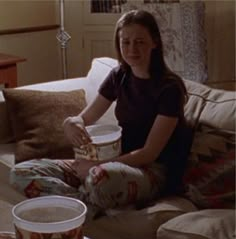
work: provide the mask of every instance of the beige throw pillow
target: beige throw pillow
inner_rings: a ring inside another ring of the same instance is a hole
[[[191,212],[181,215],[170,220],[165,223],[158,229],[157,234],[157,238],[164,239],[231,239],[235,238],[235,211],[233,210],[216,209],[212,210],[203,210],[196,212]]]
[[[71,146],[64,136],[62,125],[63,122],[66,117],[78,114],[83,110],[86,105],[85,95],[85,91],[82,89],[66,92],[52,92],[31,90],[19,89],[4,89],[3,92],[7,107],[8,115],[16,141],[16,146],[15,157],[16,163],[30,159],[47,157],[48,158],[70,158],[75,157]]]

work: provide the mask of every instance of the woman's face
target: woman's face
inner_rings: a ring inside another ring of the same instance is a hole
[[[119,35],[120,45],[121,54],[124,60],[133,70],[135,69],[144,71],[148,71],[150,62],[150,58],[152,49],[156,47],[156,43],[153,40],[149,32],[144,26],[137,24],[132,24],[125,26],[119,31]]]

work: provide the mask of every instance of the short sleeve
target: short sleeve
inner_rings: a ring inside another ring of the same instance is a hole
[[[164,88],[159,97],[158,102],[159,105],[158,110],[158,114],[164,115],[167,116],[176,117],[181,116],[182,109],[183,105],[182,107],[183,98],[184,98],[183,92],[178,84],[172,84]]]
[[[110,101],[113,101],[117,99],[118,92],[120,84],[119,82],[121,81],[122,76],[120,72],[120,68],[118,67],[115,68],[111,70],[111,71],[102,83],[99,88],[98,92],[104,97]]]

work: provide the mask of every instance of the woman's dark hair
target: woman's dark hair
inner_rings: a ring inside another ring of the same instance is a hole
[[[122,28],[129,25],[133,24],[137,24],[142,26],[146,28],[150,34],[150,35],[155,43],[157,44],[157,48],[154,49],[152,53],[151,58],[150,71],[151,75],[158,72],[159,76],[164,74],[164,72],[168,69],[164,61],[163,48],[160,31],[157,23],[153,15],[146,11],[142,10],[131,10],[121,16],[116,25],[114,36],[115,40],[115,47],[117,55],[118,60],[124,69],[128,69],[129,65],[123,59],[121,54],[119,33]]]
[[[119,31],[124,27],[133,24],[137,24],[142,26],[146,28],[155,43],[156,43],[157,47],[153,49],[151,55],[149,71],[151,78],[157,78],[158,81],[166,78],[172,78],[179,82],[178,83],[182,85],[183,93],[185,100],[183,98],[183,105],[186,100],[187,96],[187,92],[183,82],[180,77],[170,70],[166,63],[165,63],[163,51],[163,45],[159,28],[154,16],[150,13],[146,11],[142,10],[131,10],[131,11],[124,13],[117,22],[116,25],[114,35],[115,48],[118,60],[121,66],[124,70],[129,71],[130,67],[124,60],[121,53]]]

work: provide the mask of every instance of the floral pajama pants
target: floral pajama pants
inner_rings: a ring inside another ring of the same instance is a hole
[[[129,205],[134,205],[147,202],[158,196],[158,193],[162,190],[165,183],[165,171],[162,165],[155,163],[147,167],[139,168],[131,167],[121,163],[115,162],[105,163],[91,168],[88,175],[82,184],[80,180],[71,166],[72,160],[61,160],[40,159],[36,160],[32,160],[16,164],[14,168],[11,170],[10,179],[11,184],[29,198],[48,195],[62,195],[77,198],[88,204],[94,205],[101,209],[106,209]]]

